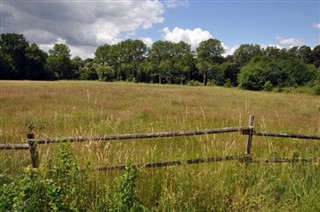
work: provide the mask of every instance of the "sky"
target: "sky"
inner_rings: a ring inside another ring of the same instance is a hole
[[[149,48],[154,41],[165,40],[176,42],[184,41],[190,44],[193,50],[197,48],[200,42],[212,38],[220,40],[225,50],[224,55],[230,55],[242,44],[258,44],[263,47],[272,46],[283,48],[306,45],[312,48],[320,44],[320,0],[204,0],[0,0],[0,33],[16,33],[23,34],[30,43],[36,43],[42,49],[47,51],[57,43],[64,43],[70,48],[72,57],[79,56],[83,59],[94,57],[94,53],[98,46],[106,44],[112,45],[127,39],[141,39]]]

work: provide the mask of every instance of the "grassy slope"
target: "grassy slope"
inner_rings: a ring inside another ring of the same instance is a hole
[[[184,86],[114,83],[61,81],[57,82],[1,81],[0,110],[1,108],[0,143],[20,143],[25,142],[26,125],[33,123],[36,137],[46,137],[113,134],[158,131],[170,131],[240,126],[246,126],[250,114],[255,115],[255,128],[261,130],[320,134],[320,126],[319,97],[297,94],[290,94],[255,92],[215,87],[190,87]],[[166,208],[181,210],[185,207],[203,210],[233,210],[239,208],[245,210],[267,210],[271,206],[278,209],[300,209],[316,202],[319,195],[320,186],[318,180],[320,176],[318,165],[254,165],[246,169],[236,161],[216,164],[161,169],[153,171],[142,169],[138,191],[144,204],[150,207],[157,205],[157,209],[162,210]],[[243,154],[246,137],[237,134],[168,139],[159,139],[96,143],[89,142],[84,144],[72,145],[81,163],[92,162],[94,166],[99,165],[124,163],[129,158],[136,162],[184,159],[239,154]],[[254,157],[271,157],[275,156],[288,157],[294,156],[307,157],[319,157],[320,144],[313,141],[307,142],[294,140],[254,138],[253,151]],[[10,172],[16,168],[30,163],[28,153],[22,152],[2,152],[0,169]],[[43,163],[53,160],[56,146],[40,147],[40,154]],[[102,174],[98,179],[109,183],[114,181],[113,174]]]

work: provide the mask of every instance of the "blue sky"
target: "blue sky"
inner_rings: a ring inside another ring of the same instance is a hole
[[[24,34],[29,41],[37,43],[41,48],[47,51],[56,43],[66,43],[70,48],[73,56],[79,55],[83,58],[93,57],[95,49],[102,44],[114,44],[126,39],[141,39],[150,47],[155,40],[168,40],[173,42],[186,41],[195,49],[202,40],[214,38],[222,42],[227,54],[231,54],[241,44],[259,44],[263,47],[271,45],[283,48],[305,45],[313,47],[320,44],[320,0],[314,1],[281,0],[275,1],[258,0],[254,1],[209,0],[205,1],[184,0],[66,0],[1,0],[1,22],[0,27],[1,33],[12,32]]]
[[[274,45],[287,48],[296,45],[307,45],[313,47],[320,44],[320,28],[315,26],[320,23],[320,1],[231,1],[189,1],[187,6],[165,10],[165,21],[149,31],[143,33],[153,35],[155,40],[163,39],[163,34],[159,33],[165,26],[172,30],[176,27],[183,29],[190,29],[199,28],[209,32],[213,37],[218,39],[230,48],[235,47],[241,44],[250,43],[265,45]]]

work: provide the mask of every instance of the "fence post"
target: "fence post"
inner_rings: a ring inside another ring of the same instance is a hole
[[[30,150],[31,157],[32,163],[32,167],[34,168],[38,168],[39,166],[39,160],[38,156],[37,145],[35,141],[33,140],[34,138],[34,133],[31,131],[30,130],[28,134],[27,132],[27,137]]]
[[[247,141],[245,154],[247,155],[251,155],[251,148],[253,133],[254,127],[253,129],[254,123],[254,117],[255,116],[251,115],[249,117],[249,126],[248,137]]]

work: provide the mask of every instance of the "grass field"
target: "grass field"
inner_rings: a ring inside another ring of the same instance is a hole
[[[308,95],[261,92],[255,92],[219,87],[196,87],[169,85],[91,82],[75,81],[42,82],[20,81],[0,81],[0,106],[1,112],[0,135],[0,143],[26,143],[27,126],[33,125],[36,138],[85,135],[84,136],[111,134],[209,129],[225,127],[248,126],[248,115],[255,115],[255,130],[312,134],[320,134],[320,97]],[[248,166],[237,161],[229,162],[162,168],[154,170],[139,169],[135,193],[140,204],[144,206],[144,210],[169,211],[277,211],[320,211],[318,200],[320,196],[320,168],[317,163],[301,164],[252,164]],[[244,154],[246,137],[238,133],[192,137],[102,142],[85,142],[71,145],[71,149],[81,167],[90,162],[92,167],[115,164],[124,164],[129,160],[135,163],[163,161]],[[303,140],[254,137],[252,149],[253,157],[265,158],[285,157],[319,158],[320,142]],[[89,194],[91,198],[86,205],[86,210],[108,210],[108,205],[98,201],[102,194],[108,199],[114,189],[114,185],[123,172],[101,173],[92,172],[90,176]],[[30,164],[29,151],[0,151],[0,168],[2,175],[15,175],[21,173],[22,169]],[[55,166],[59,145],[47,145],[39,147],[41,164],[48,169]]]

